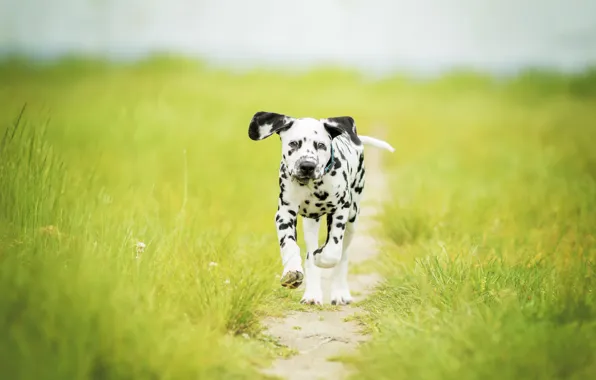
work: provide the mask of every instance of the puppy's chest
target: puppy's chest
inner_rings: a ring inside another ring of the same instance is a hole
[[[348,188],[345,182],[341,181],[330,181],[326,183],[316,184],[310,184],[310,186],[300,186],[295,189],[295,199],[299,205],[299,214],[305,217],[314,218],[318,218],[325,214],[334,212],[337,208],[341,207],[347,202],[349,202],[349,197]]]

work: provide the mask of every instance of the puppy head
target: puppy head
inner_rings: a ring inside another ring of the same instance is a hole
[[[282,159],[291,176],[302,183],[321,178],[325,173],[325,169],[331,158],[332,140],[343,133],[347,133],[355,144],[360,145],[361,143],[357,135],[354,119],[346,116],[322,119],[306,118],[295,118],[277,113],[263,112],[257,112],[253,117],[249,125],[249,137],[256,141],[264,139],[276,133],[280,136],[282,144]]]

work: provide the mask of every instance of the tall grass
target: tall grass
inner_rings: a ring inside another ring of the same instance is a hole
[[[391,137],[397,145],[398,162],[391,163],[392,201],[382,218],[388,243],[377,266],[387,278],[375,295],[364,303],[366,314],[363,320],[375,337],[354,359],[358,370],[357,379],[559,379],[563,378],[586,379],[596,377],[596,300],[594,295],[596,246],[596,155],[592,146],[596,138],[594,84],[577,82],[572,88],[584,88],[581,93],[526,77],[521,77],[504,88],[471,93],[446,89],[442,96],[427,92],[411,102],[391,131]],[[549,90],[540,92],[545,83]]]
[[[278,256],[271,215],[276,206],[274,146],[262,146],[270,155],[253,155],[252,146],[245,143],[249,113],[220,114],[225,106],[200,92],[184,94],[185,85],[173,78],[153,77],[152,72],[134,71],[116,74],[88,73],[58,80],[50,73],[8,88],[2,93],[4,136],[0,150],[0,332],[0,371],[6,379],[127,378],[256,378],[256,364],[266,364],[269,346],[253,337],[259,337],[258,313],[277,296]]]

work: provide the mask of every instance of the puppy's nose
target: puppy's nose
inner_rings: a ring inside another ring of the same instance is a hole
[[[301,163],[299,167],[301,172],[305,173],[306,174],[311,174],[314,172],[316,165],[316,163],[311,161],[305,161]]]

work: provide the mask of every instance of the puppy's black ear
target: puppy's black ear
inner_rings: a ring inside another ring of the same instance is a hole
[[[362,144],[357,134],[356,126],[355,122],[353,118],[348,116],[343,116],[339,117],[334,117],[320,120],[323,122],[324,126],[333,139],[343,133],[347,133],[354,144],[358,145]]]
[[[249,125],[248,135],[251,139],[256,141],[264,139],[268,137],[274,133],[278,133],[290,128],[292,126],[295,119],[278,113],[265,112],[259,111],[253,116]]]

